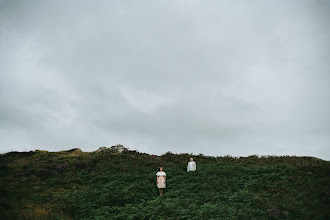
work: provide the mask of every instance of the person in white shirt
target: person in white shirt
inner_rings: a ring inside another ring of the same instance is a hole
[[[163,191],[165,187],[166,189],[166,173],[164,172],[162,167],[160,167],[160,171],[156,173],[157,177],[157,186],[159,189],[159,194],[162,195],[163,195]]]
[[[193,160],[193,158],[190,158],[190,162],[188,162],[187,168],[187,172],[194,171],[196,170],[196,164]]]

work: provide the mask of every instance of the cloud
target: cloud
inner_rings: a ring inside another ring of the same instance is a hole
[[[168,151],[202,153],[210,155],[288,154],[293,155],[310,155],[329,160],[330,152],[329,88],[327,84],[329,80],[329,4],[325,1],[280,1],[274,2],[254,1],[247,3],[243,1],[232,2],[172,1],[161,2],[145,1],[140,2],[78,1],[55,2],[51,1],[0,1],[0,143],[1,151],[37,149],[59,150],[77,147],[90,152],[103,145],[109,146],[119,143],[136,150],[160,154]]]

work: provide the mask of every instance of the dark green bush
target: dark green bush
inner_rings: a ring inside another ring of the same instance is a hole
[[[254,155],[247,157],[209,157],[204,155],[176,154],[168,152],[161,156],[151,155],[135,151],[113,152],[106,150],[99,152],[86,153],[78,149],[73,149],[68,151],[56,152],[35,151],[31,152],[13,152],[0,155],[0,215],[7,219],[157,219],[290,219],[330,219],[330,187],[329,175],[330,171],[330,162],[311,157],[269,156],[262,156]],[[163,196],[159,196],[156,186],[156,173],[160,166],[164,167],[167,177],[167,187]],[[194,157],[197,164],[197,171],[186,173],[186,166],[190,157]]]

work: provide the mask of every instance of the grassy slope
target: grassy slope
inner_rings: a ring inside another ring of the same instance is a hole
[[[330,182],[329,178],[330,162],[314,158],[302,157],[263,157],[253,156],[240,158],[226,157],[208,157],[201,155],[194,155],[197,166],[197,172],[186,173],[186,164],[191,155],[185,154],[178,155],[170,153],[157,157],[132,151],[121,153],[104,152],[100,153],[89,153],[78,150],[72,150],[67,152],[52,152],[40,151],[17,153],[13,152],[8,154],[0,155],[0,215],[8,219],[139,219],[143,218],[150,219],[162,218],[185,219],[315,219],[330,219]],[[155,174],[161,165],[167,173],[167,188],[163,197],[158,196],[155,182],[156,178]]]

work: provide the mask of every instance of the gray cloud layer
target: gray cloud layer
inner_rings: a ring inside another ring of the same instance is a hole
[[[0,151],[44,149],[53,151],[78,147],[86,151],[92,151],[103,145],[108,146],[120,143],[130,148],[150,153],[163,153],[167,151],[241,156],[255,154],[308,155],[330,160],[330,102],[329,25],[330,5],[328,1],[300,1],[105,1],[0,1]]]

